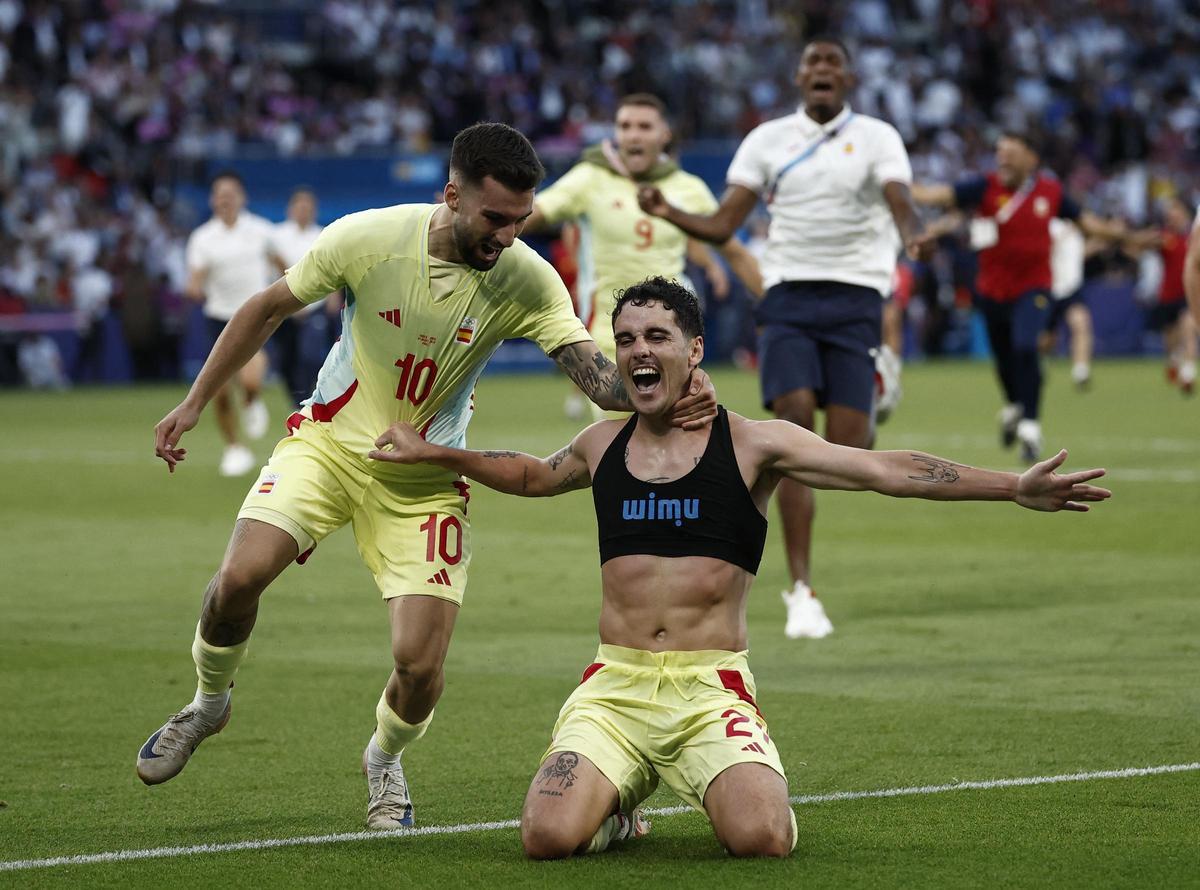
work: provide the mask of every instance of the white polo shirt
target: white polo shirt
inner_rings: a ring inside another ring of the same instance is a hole
[[[275,225],[273,235],[275,252],[284,265],[285,269],[294,266],[306,252],[324,228],[314,223],[304,227],[289,219]],[[320,300],[304,307],[295,315],[303,316],[313,313],[320,305]]]
[[[882,191],[888,181],[911,184],[911,167],[903,141],[894,127],[881,120],[853,112],[847,104],[833,120],[822,126],[802,111],[761,124],[746,136],[731,162],[727,175],[728,184],[750,188],[767,202],[771,218],[766,251],[761,262],[765,287],[785,281],[831,280],[863,286],[888,294],[901,241]]]
[[[193,231],[187,242],[186,259],[188,270],[205,270],[206,277],[203,289],[205,297],[203,311],[205,316],[226,322],[253,295],[267,286],[277,276],[269,258],[273,251],[273,225],[266,219],[242,210],[233,226],[227,226],[215,216]]]

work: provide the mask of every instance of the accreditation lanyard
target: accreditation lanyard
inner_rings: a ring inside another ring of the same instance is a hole
[[[1037,174],[1035,173],[1026,178],[1020,189],[993,215],[996,222],[1001,225],[1008,223],[1024,203],[1037,184]]]
[[[852,111],[841,124],[832,130],[825,132],[803,149],[801,153],[783,165],[770,181],[764,197],[765,203],[770,204],[773,200],[781,179],[795,167],[812,157],[821,146],[837,138],[845,129],[854,117],[854,113]]]

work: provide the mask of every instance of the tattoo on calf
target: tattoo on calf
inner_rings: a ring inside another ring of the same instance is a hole
[[[536,780],[536,784],[544,787],[539,790],[539,794],[555,796],[562,796],[562,790],[572,787],[578,778],[573,771],[579,765],[580,757],[576,752],[563,752],[558,755],[554,763],[546,766],[541,772]]]
[[[911,475],[907,477],[911,480],[932,483],[953,483],[959,480],[959,474],[953,463],[925,455],[913,454],[911,456],[914,461],[922,465],[923,475]]]

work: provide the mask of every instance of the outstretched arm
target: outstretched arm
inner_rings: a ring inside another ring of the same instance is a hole
[[[633,407],[617,367],[598,347],[594,341],[588,340],[563,346],[552,353],[551,357],[580,390],[600,408],[606,410],[632,412]],[[676,403],[671,416],[672,423],[685,429],[698,429],[712,422],[716,415],[716,395],[710,377],[698,367],[692,374],[688,393]]]
[[[716,244],[723,245],[731,238],[757,204],[759,198],[755,192],[741,185],[728,186],[715,213],[710,216],[688,213],[669,203],[657,187],[650,185],[640,187],[638,194],[639,205],[644,212],[665,219],[693,237]]]
[[[203,409],[229,379],[262,348],[270,336],[286,318],[305,307],[293,294],[283,277],[252,297],[238,309],[217,340],[184,401],[155,426],[155,454],[167,463],[171,473],[176,464],[185,459],[186,449],[177,447],[182,435],[195,426]]]
[[[1102,468],[1061,475],[1054,473],[1068,457],[1065,450],[1019,474],[975,468],[921,452],[903,451],[873,452],[831,444],[801,427],[771,420],[760,425],[768,428],[761,437],[765,467],[815,488],[874,491],[896,497],[916,497],[934,500],[1009,500],[1027,508],[1042,511],[1069,510],[1083,512],[1089,509],[1085,502],[1106,500],[1112,492],[1086,483],[1105,474]]]
[[[552,456],[542,459],[512,451],[475,451],[434,445],[421,438],[409,423],[399,422],[394,424],[375,441],[376,449],[367,454],[369,459],[400,464],[429,463],[446,468],[503,493],[529,497],[539,497],[555,495],[591,486],[591,479],[586,460],[577,452],[577,444],[586,431]]]

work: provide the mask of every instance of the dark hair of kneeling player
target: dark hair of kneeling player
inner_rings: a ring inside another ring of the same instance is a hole
[[[666,309],[673,312],[681,331],[688,337],[697,337],[703,334],[703,320],[699,302],[695,294],[676,281],[655,275],[618,292],[612,316],[613,325],[627,303],[641,308],[651,302],[658,302]]]

